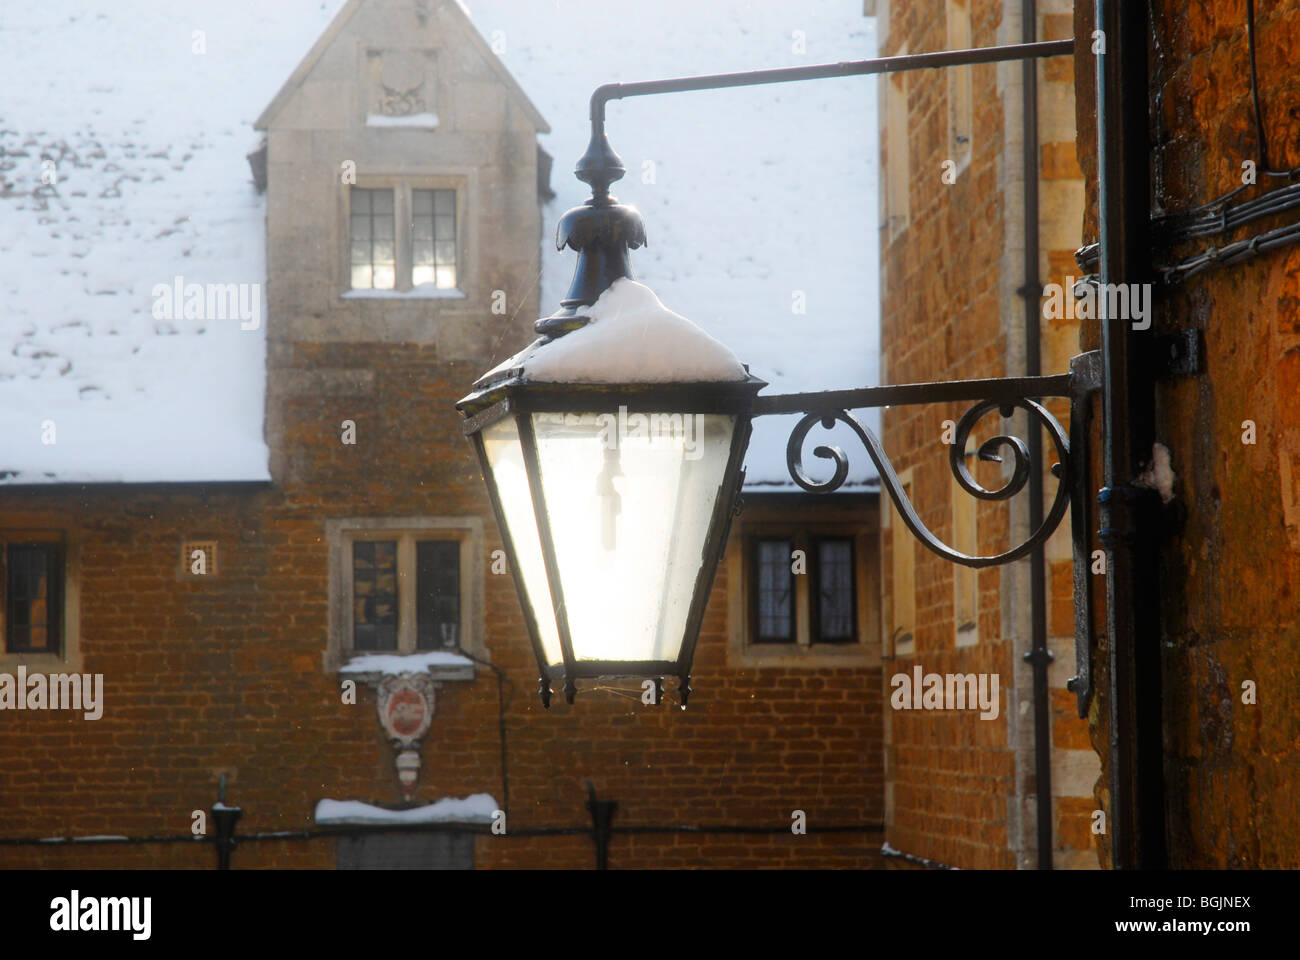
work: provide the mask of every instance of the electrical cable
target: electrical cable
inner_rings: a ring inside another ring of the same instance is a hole
[[[1268,192],[1251,200],[1230,208],[1227,202],[1256,183],[1244,183],[1213,199],[1187,210],[1153,219],[1152,226],[1171,243],[1227,232],[1246,223],[1300,206],[1300,184]],[[1255,31],[1254,0],[1247,0],[1246,19],[1250,90],[1258,153],[1257,171],[1267,176],[1293,180],[1300,176],[1300,166],[1277,171],[1269,163],[1267,137],[1259,91]]]

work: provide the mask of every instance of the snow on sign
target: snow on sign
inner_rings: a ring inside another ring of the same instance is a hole
[[[318,802],[314,816],[317,824],[378,824],[391,825],[452,822],[490,822],[499,808],[494,798],[485,792],[462,798],[443,798],[427,805],[401,810],[392,810],[357,801],[323,799]]]

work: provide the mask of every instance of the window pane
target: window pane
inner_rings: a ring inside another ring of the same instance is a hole
[[[455,235],[455,212],[456,190],[413,190],[410,222],[412,285],[432,284],[441,289],[455,289],[457,282]]]
[[[351,192],[350,242],[351,284],[353,288],[392,289],[395,255],[394,193],[391,189],[368,190],[354,187]]]
[[[793,576],[791,565],[792,541],[785,539],[766,539],[757,541],[755,560],[755,588],[757,619],[756,642],[794,642],[793,618]]]
[[[854,608],[853,546],[848,539],[818,540],[816,561],[818,642],[831,643],[855,641]]]
[[[425,541],[416,543],[417,553],[416,589],[417,593],[417,649],[424,650],[458,647],[460,643],[460,543],[452,541]]]
[[[353,541],[353,643],[356,650],[396,650],[398,609],[396,547],[396,541]]]
[[[58,652],[62,595],[62,552],[57,544],[10,544],[6,553],[6,652],[37,651]]]

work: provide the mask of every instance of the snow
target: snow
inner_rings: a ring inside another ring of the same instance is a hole
[[[523,362],[523,378],[537,382],[622,383],[707,382],[745,380],[746,371],[733,352],[690,321],[665,308],[650,288],[634,280],[617,279],[585,314],[590,318],[588,325],[532,350]]]
[[[636,206],[645,218],[649,245],[630,254],[637,280],[728,348],[770,385],[762,395],[870,386],[879,382],[876,78],[856,77],[611,101],[607,111],[607,133],[629,172],[611,188],[621,201]],[[539,141],[555,161],[550,184],[558,196],[544,207],[541,297],[543,315],[551,313],[568,290],[577,256],[570,250],[557,254],[553,241],[560,215],[585,201],[590,193],[570,172],[587,147],[589,94],[601,83],[803,65],[875,56],[875,20],[863,16],[862,0],[809,0],[796,4],[774,0],[659,0],[652,4],[609,4],[600,0],[466,0],[472,19],[485,39],[501,30],[502,61],[554,129]],[[764,417],[756,419],[747,462],[746,490],[797,491],[783,461],[793,417]],[[831,435],[814,428],[806,445],[842,441],[851,465],[845,492],[874,483],[875,471],[859,442],[842,426]],[[879,421],[875,411],[860,411],[858,417],[875,430]],[[594,36],[575,57],[574,36]],[[797,292],[802,290],[807,312],[795,313]]]
[[[398,116],[392,116],[380,114],[368,114],[366,118],[366,125],[372,127],[388,127],[430,129],[436,128],[440,122],[436,113],[424,112]]]
[[[354,657],[341,667],[339,672],[343,674],[372,674],[393,675],[405,673],[416,673],[436,667],[473,667],[473,661],[461,655],[445,651],[432,651],[423,653],[407,655],[385,654],[366,654]]]
[[[1168,504],[1174,498],[1173,488],[1176,476],[1172,469],[1170,451],[1164,444],[1156,443],[1153,447],[1152,459],[1145,469],[1134,481],[1137,486],[1155,490],[1160,496],[1163,503]]]
[[[461,290],[449,288],[440,288],[428,282],[414,286],[408,291],[377,289],[359,289],[346,291],[340,295],[342,299],[466,299],[466,294]]]
[[[390,810],[362,802],[323,799],[318,802],[315,812],[315,822],[319,824],[417,824],[455,822],[464,823],[491,822],[499,808],[494,798],[487,793],[478,793],[462,799],[445,798],[424,806],[402,810]]]
[[[246,157],[260,142],[251,125],[341,7],[343,0],[196,0],[183,4],[128,0],[88,5],[82,0],[53,0],[33,6],[7,4],[0,8],[0,83],[6,92],[0,132],[0,299],[0,483],[200,481],[263,481],[270,479],[263,437],[266,321],[243,330],[240,319],[154,319],[154,287],[182,275],[187,284],[245,284],[265,321],[264,197],[255,193]],[[54,162],[55,183],[42,183],[42,160]],[[204,53],[195,53],[200,30]]]
[[[50,0],[38,5],[0,5],[0,77],[6,90],[0,152],[0,483],[267,480],[267,454],[262,435],[267,318],[250,331],[236,319],[154,319],[151,290],[179,276],[197,284],[264,284],[265,197],[255,192],[246,158],[260,142],[252,126],[345,0],[196,0],[183,4],[120,0],[87,11],[84,0]],[[631,254],[638,278],[768,381],[767,394],[864,386],[878,382],[876,123],[875,78],[858,77],[624,100],[610,103],[607,129],[629,172],[613,191],[646,217],[650,245]],[[557,218],[589,193],[569,172],[586,147],[588,97],[599,83],[857,59],[875,55],[874,20],[863,17],[861,0],[713,0],[610,5],[602,0],[471,0],[465,5],[485,39],[500,31],[501,60],[555,129],[540,142],[556,160],[545,218],[541,286],[543,313],[550,313],[567,291],[576,256],[554,251]],[[760,418],[748,458],[750,487],[795,489],[784,467],[785,418]],[[854,480],[872,474],[864,454],[850,450]],[[42,185],[42,158],[56,161],[57,184]],[[596,36],[574,56],[573,37]],[[205,53],[193,52],[199,30]]]
[[[959,872],[960,868],[942,864],[930,859],[908,854],[895,848],[886,841],[881,844],[881,856],[901,858],[927,868],[941,868]]]

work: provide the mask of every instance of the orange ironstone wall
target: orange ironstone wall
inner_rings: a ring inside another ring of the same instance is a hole
[[[1300,322],[1300,251],[1292,247],[1198,277],[1157,299],[1152,335],[1198,328],[1205,339],[1206,367],[1199,377],[1158,382],[1156,439],[1170,449],[1176,499],[1186,511],[1185,525],[1163,548],[1161,579],[1164,732],[1167,833],[1171,867],[1300,867],[1300,701],[1294,680],[1300,665]],[[1151,97],[1155,199],[1167,214],[1189,209],[1241,185],[1244,160],[1260,160],[1251,106],[1245,0],[1193,5],[1163,1],[1152,4]],[[1260,95],[1272,167],[1285,170],[1300,164],[1300,79],[1293,67],[1300,30],[1300,4],[1255,4]],[[1166,263],[1295,221],[1295,211],[1157,253]],[[1096,171],[1095,110],[1091,75],[1079,74],[1079,157],[1084,170]],[[1107,747],[1105,675],[1093,713],[1092,738],[1104,759]],[[1259,184],[1237,197],[1246,200],[1290,181],[1258,175]],[[1089,241],[1097,238],[1095,193],[1090,188],[1085,231]],[[1092,3],[1079,4],[1076,30],[1092,24]],[[1086,345],[1098,343],[1095,323],[1082,333]],[[1255,443],[1243,443],[1246,420],[1254,423]],[[1255,703],[1245,703],[1247,681],[1255,685]]]

